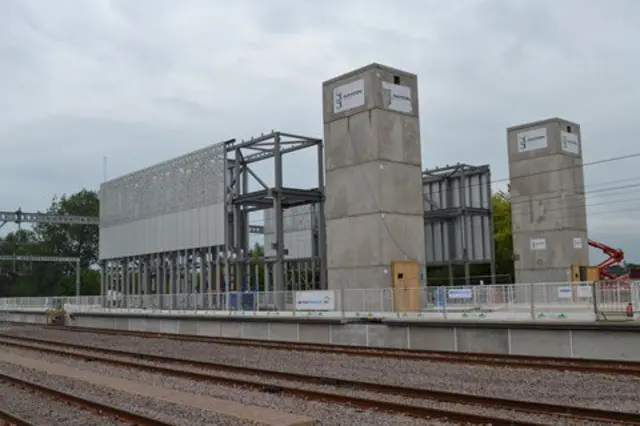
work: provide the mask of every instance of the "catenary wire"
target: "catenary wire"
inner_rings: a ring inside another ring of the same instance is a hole
[[[640,206],[635,206],[637,207],[632,207],[619,209],[591,212],[586,215],[587,220],[593,216],[597,216],[613,214],[618,214],[628,212],[640,212]],[[578,218],[584,217],[586,216],[580,213],[574,214],[567,214],[553,215],[553,218],[558,220]],[[552,209],[545,211],[548,212],[557,211],[562,209]],[[596,206],[597,204],[587,205],[587,207]],[[636,201],[640,201],[640,197],[637,197]],[[626,200],[616,200],[621,202]],[[605,205],[606,203],[601,204]],[[633,201],[635,200],[628,200]]]
[[[588,195],[596,193],[621,190],[639,187],[640,183],[624,185],[587,191],[581,194],[570,193],[559,195],[551,195],[534,199],[539,201],[562,198],[568,195]],[[585,189],[597,186],[607,185],[615,183],[627,182],[640,180],[640,176],[618,179],[602,182],[598,182],[591,184],[585,186]],[[583,166],[595,165],[613,161],[640,156],[640,153],[633,154],[605,159],[583,164]],[[554,169],[546,171],[536,172],[535,174],[519,176],[520,178],[554,172],[561,171],[565,169],[575,168],[580,166],[572,166],[564,168]],[[460,185],[459,190],[477,186],[486,185],[486,183],[475,183],[470,185]],[[307,211],[286,216],[288,217],[305,216],[309,214]],[[264,223],[264,218],[248,222],[251,224]],[[511,201],[512,206],[522,203],[529,203],[529,200],[518,202]],[[489,184],[508,180],[508,178],[493,180]],[[527,197],[535,197],[546,193],[529,194]],[[597,195],[600,197],[605,195]],[[439,192],[435,192],[437,195]]]
[[[521,175],[513,179],[505,178],[491,181],[491,183],[496,183],[506,181],[512,181],[516,179],[521,179],[528,177],[538,176],[547,173],[556,172],[564,170],[569,170],[587,166],[612,162],[638,157],[640,157],[640,153],[634,153],[625,155],[607,158],[585,163],[558,168],[554,170],[537,172]],[[408,253],[397,240],[388,225],[375,194],[372,188],[367,175],[361,163],[358,168],[361,172],[368,190],[374,202],[377,211],[390,239],[398,251],[408,259],[416,260],[413,255]],[[347,138],[348,142],[351,147],[354,154],[355,158],[360,158],[356,147],[351,138]],[[481,185],[481,182],[476,185]]]
[[[511,178],[504,178],[491,180],[489,184],[515,180],[567,170],[625,160],[633,158],[640,157],[640,153],[633,153],[620,156],[612,157],[579,164],[530,173]],[[390,239],[398,251],[408,259],[413,259],[412,255],[406,252],[391,231],[385,219],[385,215],[381,209],[363,165],[359,165],[358,169],[360,170],[368,190],[374,202],[377,211]],[[591,191],[591,193],[625,189],[638,186],[639,184],[625,185],[617,187]],[[635,208],[630,210],[620,209],[608,212],[600,212],[592,213],[588,216],[603,214],[618,213],[629,211],[636,211],[639,209]],[[485,183],[479,182],[468,185],[461,185],[458,190],[463,190],[475,186],[487,185]],[[357,149],[351,139],[347,138],[356,158],[359,157]],[[570,194],[561,194],[553,196],[539,198],[540,201],[547,199],[560,198]],[[571,194],[572,195],[587,195],[587,190],[582,194]],[[527,197],[536,196],[533,193]],[[575,217],[580,217],[580,214]]]
[[[615,191],[623,189],[627,189],[640,188],[640,183],[627,185],[599,189],[590,191],[585,191],[584,195],[598,194],[595,196],[599,199],[606,197],[622,195],[629,195],[626,193],[607,193],[610,191]],[[625,199],[621,200],[610,201],[599,203],[585,203],[584,206],[587,207],[629,201],[633,201],[633,199]],[[286,218],[303,217],[308,217],[311,211],[289,214]],[[564,197],[562,196],[551,196],[547,197],[537,198],[530,201],[542,201]],[[265,217],[248,221],[251,224],[264,224],[266,220]],[[529,204],[530,200],[519,202],[510,202],[511,207],[525,204]],[[580,208],[582,203],[577,204],[572,208]],[[590,186],[594,186],[603,184],[605,183],[591,184]],[[564,194],[567,195],[582,195],[584,194]],[[558,210],[554,208],[546,211],[551,211]]]
[[[597,165],[630,159],[640,157],[640,153],[633,153],[629,154],[597,160],[580,164],[567,166],[525,174],[512,178],[508,177],[490,180],[489,184],[504,182],[511,182],[518,179],[522,179],[536,176],[540,176],[545,174],[558,172]],[[487,185],[485,181],[476,183],[461,185],[460,190],[473,187]],[[446,177],[446,175],[441,176],[439,175],[431,175],[435,177]]]
[[[640,181],[639,183],[622,185],[586,191],[580,194],[573,193],[569,193],[558,195],[550,195],[529,200],[517,201],[509,200],[512,206],[522,204],[527,204],[531,201],[540,201],[556,199],[574,195],[583,195],[585,196],[595,194],[597,198],[608,196],[617,195],[619,194],[609,194],[608,192],[612,191],[627,190],[640,187]],[[640,180],[640,176],[632,177],[594,183],[585,186],[585,189],[597,186],[609,185],[613,183],[629,182],[631,181]],[[251,224],[261,224],[265,222],[266,218],[261,218],[248,221]],[[286,216],[289,218],[300,216],[305,216],[309,215],[309,212],[302,212],[293,214]],[[539,193],[537,194],[532,194],[526,197],[536,197],[546,193]],[[466,186],[462,184],[461,189],[472,186],[478,186],[478,184]],[[439,192],[434,193],[438,194]]]
[[[635,184],[631,184],[593,190],[582,193],[570,193],[570,192],[558,195],[553,195],[538,197],[536,195],[526,196],[527,200],[516,201],[510,200],[512,206],[516,205],[527,204],[533,201],[544,201],[563,198],[573,196],[581,196],[585,197],[594,194],[602,194],[600,195],[595,195],[596,198],[608,196],[619,195],[619,193],[609,193],[612,191],[627,190],[640,187],[640,182]]]

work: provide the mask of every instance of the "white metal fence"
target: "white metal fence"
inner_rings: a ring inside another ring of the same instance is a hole
[[[378,289],[347,289],[323,291],[202,293],[169,295],[131,295],[111,294],[107,297],[91,296],[56,298],[52,297],[12,298],[0,299],[0,310],[39,310],[53,307],[61,302],[71,311],[138,312],[187,314],[192,313],[219,315],[273,315],[355,317],[400,317],[412,319],[473,319],[500,320],[533,320],[555,319],[582,320],[628,318],[628,310],[638,310],[640,302],[640,282],[622,283],[597,282],[593,283],[546,283],[441,287],[427,287],[406,290]],[[411,299],[411,309],[399,309],[398,297],[405,301]]]
[[[0,331],[5,331],[11,326],[9,314],[7,311],[0,311]]]

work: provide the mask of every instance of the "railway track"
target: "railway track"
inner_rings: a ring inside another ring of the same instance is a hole
[[[616,374],[640,376],[640,362],[583,359],[569,358],[517,355],[489,354],[443,351],[430,351],[388,348],[377,348],[341,345],[293,342],[285,342],[264,340],[186,335],[169,333],[147,332],[77,327],[44,326],[49,329],[87,333],[94,333],[168,339],[183,341],[216,343],[228,345],[260,347],[292,351],[316,352],[371,357],[380,357],[437,362],[484,365],[514,368],[521,368],[608,374]]]
[[[75,394],[62,391],[39,384],[28,380],[0,372],[0,380],[4,381],[39,394],[43,394],[50,398],[70,404],[85,410],[91,411],[97,413],[101,416],[115,418],[122,422],[143,426],[174,426],[174,425],[141,415],[110,405],[84,398]],[[4,410],[0,412],[0,418],[5,422],[4,424],[20,426],[39,426],[40,423],[35,423],[19,417]]]
[[[0,410],[0,425],[5,426],[39,426],[22,418],[5,410]]]
[[[509,425],[537,425],[544,424],[523,420],[514,420],[513,413],[555,416],[562,416],[564,420],[575,422],[579,424],[589,421],[610,424],[640,425],[640,414],[543,403],[481,396],[477,395],[398,386],[376,383],[283,372],[193,360],[94,347],[36,338],[0,335],[1,345],[45,352],[65,356],[195,380],[227,385],[241,386],[266,391],[324,401],[377,409],[425,418],[444,418],[449,420],[476,424]],[[456,406],[480,406],[505,411],[499,416],[492,417],[474,414],[472,410],[439,409],[423,405],[427,401],[435,401]],[[355,392],[365,393],[367,397],[355,396]],[[212,370],[223,374],[211,374]],[[399,396],[403,402],[397,402]],[[407,399],[413,403],[407,404]]]

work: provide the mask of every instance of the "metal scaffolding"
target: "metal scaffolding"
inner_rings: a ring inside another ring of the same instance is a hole
[[[265,270],[265,291],[277,295],[270,303],[283,310],[285,304],[284,291],[298,289],[295,284],[287,286],[286,269],[297,268],[298,272],[292,280],[300,280],[302,275],[310,273],[306,268],[310,263],[313,270],[319,273],[318,283],[313,286],[317,288],[326,288],[326,252],[324,208],[324,184],[323,145],[321,139],[281,132],[273,131],[271,133],[245,141],[233,141],[226,143],[225,170],[225,187],[226,191],[225,206],[229,218],[228,225],[225,229],[225,251],[229,268],[225,268],[225,281],[239,286],[246,281],[255,262],[262,263]],[[317,227],[309,231],[313,234],[313,252],[311,259],[286,259],[288,252],[285,242],[284,211],[288,209],[307,205],[315,206],[309,213]],[[283,179],[283,156],[299,150],[316,147],[317,187],[312,189],[303,189],[284,186]],[[250,249],[248,222],[250,213],[273,208],[275,238],[271,247],[276,255],[272,258],[257,259],[249,257]],[[274,186],[270,187],[251,167],[254,163],[274,158],[273,170]],[[259,185],[260,189],[252,192],[249,188],[249,182],[252,177]],[[300,273],[302,263],[306,269]],[[273,286],[268,285],[272,278]]]
[[[199,206],[220,205],[221,223],[214,214],[207,217],[208,225],[217,229],[203,227],[203,234],[221,232],[219,243],[197,243],[197,238],[188,248],[167,246],[145,248],[146,252],[127,254],[112,253],[101,258],[104,304],[115,307],[222,310],[252,307],[286,309],[285,291],[290,290],[326,288],[326,251],[324,217],[324,176],[322,140],[293,134],[272,131],[268,134],[245,141],[229,140],[199,150],[103,184],[104,196],[117,193],[127,206],[136,208],[122,214],[101,203],[101,227],[119,226],[123,219],[130,223]],[[317,153],[317,188],[307,189],[285,186],[283,182],[283,157],[290,153],[313,147]],[[285,212],[309,205],[308,218],[314,227],[308,230],[313,250],[309,257],[289,256],[285,241]],[[264,251],[276,253],[258,257],[252,252],[250,234],[266,234],[265,226],[248,223],[250,214],[260,211],[273,212],[275,235]],[[273,158],[272,180],[260,175],[254,166]],[[187,215],[181,218],[187,236],[193,236],[193,220]],[[250,188],[251,179],[258,184]],[[265,181],[275,181],[271,187]]]
[[[277,309],[286,309],[285,292],[306,289],[327,289],[326,270],[326,231],[324,213],[325,188],[323,140],[284,132],[273,131],[268,134],[245,141],[230,140],[166,162],[165,174],[179,171],[186,176],[197,174],[205,186],[210,186],[209,194],[215,194],[219,184],[224,205],[224,244],[191,248],[184,250],[163,250],[136,255],[101,259],[101,291],[104,306],[215,309],[232,309],[244,303],[239,295],[231,302],[232,293],[254,292],[262,295],[253,304],[272,305]],[[315,147],[317,186],[310,189],[285,186],[283,180],[283,157],[290,153]],[[291,256],[285,242],[287,209],[308,208],[302,213],[307,214],[310,226],[311,251],[309,257]],[[55,215],[44,213],[24,213],[20,209],[14,212],[0,212],[0,227],[7,222],[94,225],[108,226],[115,219],[109,215],[98,217]],[[258,257],[251,255],[250,234],[265,234],[265,226],[249,224],[250,213],[268,210],[273,220],[273,236],[265,250],[274,253]],[[180,195],[180,203],[198,203],[202,189],[199,181],[195,186],[187,179],[173,196]],[[148,198],[145,187],[155,179],[143,171],[124,177],[130,180],[141,179],[128,203]],[[274,184],[270,187],[254,168],[258,163],[273,159],[272,175]],[[157,215],[163,201],[152,197],[154,202],[142,205],[137,213],[149,216]],[[203,161],[215,161],[216,152],[220,152],[222,159],[219,175],[202,167]],[[259,190],[249,190],[250,179],[258,182]]]

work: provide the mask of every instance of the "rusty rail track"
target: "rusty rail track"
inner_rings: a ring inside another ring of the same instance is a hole
[[[472,414],[397,403],[384,400],[384,395],[397,395],[413,398],[451,403],[476,405],[504,410],[512,410],[528,413],[567,417],[573,420],[606,422],[617,424],[640,425],[640,414],[552,404],[481,396],[477,395],[398,386],[378,383],[332,378],[238,366],[148,354],[130,352],[116,349],[109,349],[34,338],[2,335],[0,339],[0,344],[33,350],[41,351],[119,366],[227,385],[235,385],[324,401],[342,403],[368,408],[373,408],[427,418],[436,417],[477,424],[508,425],[534,425],[538,423],[509,420],[505,418],[484,416]],[[166,364],[187,366],[207,370],[215,370],[260,377],[264,379],[274,379],[336,387],[336,388],[379,393],[381,398],[370,399],[336,393],[324,392],[247,379],[213,375],[206,372],[172,368]],[[129,358],[157,363],[166,365],[150,364],[133,360]],[[69,347],[71,351],[58,348],[61,346]],[[119,358],[109,358],[107,354]]]
[[[306,352],[317,352],[368,357],[378,357],[438,362],[496,366],[501,367],[583,372],[587,373],[618,374],[640,376],[640,362],[604,360],[536,356],[474,353],[467,352],[435,351],[388,348],[376,348],[356,346],[312,343],[272,341],[267,340],[187,335],[182,334],[134,331],[62,326],[46,326],[44,328],[77,332],[122,335],[151,338],[165,338],[175,340],[191,342],[204,342],[240,346],[246,346]]]
[[[24,388],[28,388],[47,395],[52,398],[58,399],[76,406],[108,416],[115,417],[121,420],[135,425],[146,426],[175,426],[175,425],[141,415],[106,404],[84,398],[79,396],[42,385],[37,383],[0,372],[0,379]],[[8,421],[21,426],[33,426],[33,424],[21,419],[15,418],[16,420],[8,419]]]
[[[0,410],[0,425],[7,426],[39,426],[35,424],[24,419],[5,410]]]

